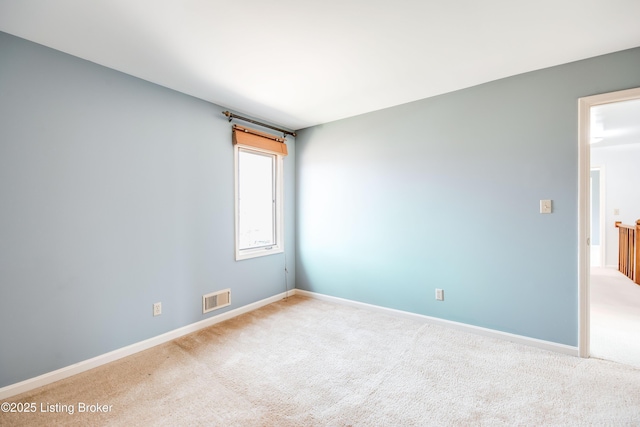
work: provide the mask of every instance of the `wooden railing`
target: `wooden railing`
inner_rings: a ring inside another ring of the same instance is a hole
[[[640,218],[635,225],[626,225],[616,221],[616,225],[619,229],[619,260],[618,265],[619,271],[623,273],[637,284],[640,285]]]

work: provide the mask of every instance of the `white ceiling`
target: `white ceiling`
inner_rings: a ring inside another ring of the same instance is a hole
[[[591,128],[591,147],[596,148],[616,146],[621,145],[640,144],[640,99],[626,101],[606,104],[591,107],[591,118],[590,122]]]
[[[517,74],[629,48],[640,46],[640,0],[394,0],[235,0],[0,0],[0,30],[229,108],[236,113],[250,115],[294,130],[440,94]]]

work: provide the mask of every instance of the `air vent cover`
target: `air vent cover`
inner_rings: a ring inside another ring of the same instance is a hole
[[[203,314],[229,305],[231,304],[230,289],[223,290],[203,295],[202,300]]]

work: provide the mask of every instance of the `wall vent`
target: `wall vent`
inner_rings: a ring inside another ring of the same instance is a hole
[[[202,300],[203,314],[229,305],[231,304],[230,289],[223,290],[203,295]]]

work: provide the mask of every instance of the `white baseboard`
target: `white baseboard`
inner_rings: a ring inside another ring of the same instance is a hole
[[[393,309],[383,307],[355,301],[308,291],[295,289],[294,294],[360,308],[376,311],[397,317],[401,317],[451,328],[466,332],[531,346],[551,351],[579,357],[579,350],[577,346],[576,347],[504,332],[447,320],[409,312]]]
[[[280,300],[288,296],[295,295],[295,290],[291,290],[226,312],[165,333],[98,356],[36,377],[0,388],[0,400],[49,384],[111,362],[183,336],[251,311]]]
[[[278,301],[288,296],[299,295],[341,304],[380,312],[386,314],[439,325],[467,332],[505,340],[574,356],[579,356],[578,348],[570,346],[508,333],[418,314],[345,299],[298,289],[294,289],[203,320],[98,356],[24,381],[0,388],[0,399],[6,399],[10,397],[69,377],[164,343],[270,304]]]

